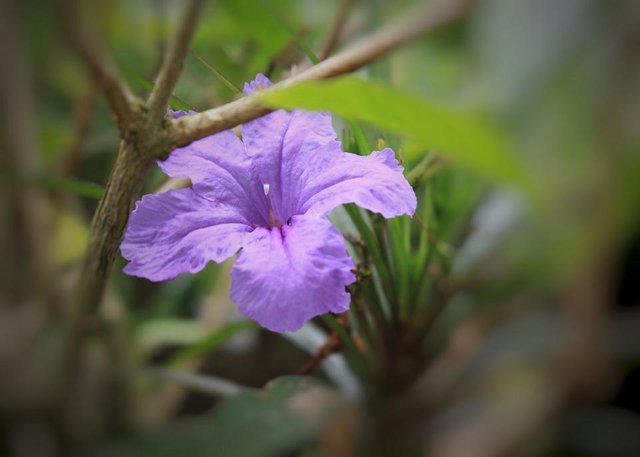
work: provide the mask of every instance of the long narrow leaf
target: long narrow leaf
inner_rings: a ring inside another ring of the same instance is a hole
[[[406,93],[375,82],[365,81],[351,77],[345,77],[327,81],[304,82],[273,91],[264,91],[255,95],[269,106],[291,109],[328,110],[346,118],[360,120],[403,135],[443,154],[477,172],[489,177],[526,186],[526,176],[521,165],[500,130],[483,118],[436,105]]]

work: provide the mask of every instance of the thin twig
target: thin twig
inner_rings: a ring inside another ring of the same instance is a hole
[[[63,24],[65,32],[70,42],[83,59],[89,68],[95,80],[103,89],[121,130],[124,131],[131,121],[131,113],[135,98],[118,72],[115,65],[98,41],[90,34],[82,30],[81,23],[78,17],[79,13],[79,7],[78,0],[60,0],[63,13]]]
[[[164,117],[168,103],[183,67],[185,58],[188,52],[192,37],[193,37],[197,20],[202,6],[202,0],[190,0],[185,10],[184,16],[174,40],[170,45],[156,81],[155,87],[151,93],[147,103],[148,109],[149,122],[155,123]]]
[[[93,110],[97,93],[97,88],[95,83],[91,82],[86,92],[81,96],[76,109],[76,132],[74,142],[62,161],[59,168],[59,172],[62,177],[69,178],[73,176],[80,160],[85,140],[91,124]]]
[[[464,14],[472,0],[451,0],[427,7],[421,6],[416,10],[412,10],[406,15],[378,31],[373,33],[346,50],[314,66],[309,69],[275,85],[270,90],[275,90],[303,81],[324,79],[349,73],[368,64],[416,38],[439,29],[453,22]],[[172,142],[171,147],[180,147],[202,138],[227,129],[269,113],[271,110],[252,97],[247,97],[192,116],[186,116],[173,121]]]
[[[321,346],[318,349],[312,358],[298,371],[297,375],[307,375],[313,373],[322,363],[326,358],[339,351],[344,347],[344,343],[339,335],[336,331],[332,331],[329,335],[325,343]],[[339,324],[345,328],[348,324],[348,313],[340,314],[337,319]]]
[[[320,51],[319,50],[318,57],[321,62],[326,59],[331,54],[338,44],[341,35],[348,16],[348,12],[356,0],[341,0],[332,25]]]

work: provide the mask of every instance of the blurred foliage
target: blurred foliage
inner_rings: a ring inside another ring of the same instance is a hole
[[[145,454],[161,457],[185,453],[195,457],[211,455],[212,450],[226,456],[251,457],[284,455],[297,449],[308,442],[323,429],[324,423],[339,407],[338,396],[322,383],[309,377],[291,377],[276,378],[266,386],[263,392],[250,392],[242,393],[220,406],[213,416],[187,420],[164,430],[160,430],[125,444],[114,444],[96,454],[100,456],[137,456]]]
[[[395,149],[418,196],[416,216],[387,220],[352,206],[334,211],[331,219],[347,237],[349,250],[358,263],[358,282],[350,288],[353,298],[348,324],[328,315],[302,330],[297,347],[280,335],[268,334],[238,317],[229,299],[229,263],[208,266],[198,274],[156,284],[124,275],[117,263],[96,329],[82,355],[86,361],[72,399],[60,400],[60,308],[64,308],[89,232],[89,225],[112,166],[120,139],[110,111],[80,59],[69,50],[60,27],[61,9],[53,2],[29,0],[16,3],[19,47],[27,69],[39,170],[35,174],[2,157],[0,213],[8,227],[2,233],[0,320],[0,456],[36,443],[54,442],[50,456],[74,448],[82,455],[327,455],[359,446],[370,454],[411,455],[402,445],[440,455],[496,455],[508,450],[516,455],[639,455],[640,449],[629,438],[595,440],[601,430],[637,430],[639,407],[623,403],[600,406],[625,390],[624,370],[637,367],[637,308],[610,320],[622,305],[638,307],[638,253],[630,248],[640,228],[640,10],[635,0],[481,0],[460,23],[414,42],[349,77],[297,85],[261,96],[271,106],[331,110],[345,150],[364,155],[387,146]],[[203,110],[236,99],[243,84],[261,71],[276,81],[315,56],[331,27],[339,2],[246,0],[207,2],[171,104],[174,109]],[[164,0],[107,0],[83,3],[83,22],[101,35],[135,93],[148,95],[167,43],[176,29],[182,3]],[[55,268],[52,306],[40,306],[29,268],[31,251],[16,206],[34,189],[44,194],[52,221],[47,242]],[[413,4],[409,1],[353,1],[344,29],[343,43],[351,42]],[[144,369],[152,366],[220,377],[250,387],[230,400],[215,392],[196,393],[192,386],[149,380]],[[586,347],[587,359],[597,360],[601,350],[612,364],[589,371],[564,358],[581,335],[571,333],[600,320],[606,342]],[[297,373],[335,334],[343,346],[310,376],[276,378],[269,386],[257,391],[270,378]],[[589,395],[568,381],[573,373],[604,387]],[[143,190],[154,193],[167,179],[154,167]],[[113,411],[125,402],[137,427],[128,427]],[[131,381],[130,390],[116,395],[108,389],[122,376]],[[585,417],[568,400],[590,401]],[[616,296],[621,283],[636,284],[636,291]],[[338,404],[361,411],[346,420]],[[345,438],[330,427],[347,420]],[[125,340],[114,345],[114,332]],[[0,139],[9,134],[3,122]]]

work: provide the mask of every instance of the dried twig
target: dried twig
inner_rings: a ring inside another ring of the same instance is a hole
[[[84,60],[98,84],[103,88],[119,127],[123,131],[132,121],[132,108],[135,98],[119,74],[115,65],[100,43],[90,34],[81,29],[81,22],[78,17],[79,9],[78,0],[61,0],[62,11],[65,11],[63,25],[70,42]]]
[[[338,44],[342,32],[350,9],[355,1],[356,0],[341,0],[340,4],[335,16],[334,21],[317,56],[320,61],[325,60],[331,54]]]
[[[59,168],[60,175],[66,178],[72,177],[79,163],[83,148],[84,143],[91,124],[93,110],[97,93],[97,88],[95,83],[91,82],[87,90],[78,101],[76,112],[76,132],[74,141],[68,152],[63,159]]]
[[[297,82],[324,79],[352,72],[381,57],[400,46],[418,37],[446,26],[464,14],[470,4],[470,0],[441,2],[438,6],[420,7],[378,31],[373,33],[346,50],[274,86],[272,90],[291,85]],[[253,97],[246,97],[216,108],[191,116],[186,116],[174,121],[171,136],[171,147],[180,147],[207,136],[251,120],[272,111]]]
[[[155,88],[151,93],[147,103],[148,109],[148,120],[152,123],[156,123],[163,118],[166,112],[168,102],[171,96],[184,63],[195,29],[195,25],[202,6],[202,0],[190,0],[186,8],[184,16],[174,41],[171,43],[157,78]]]
[[[298,371],[298,375],[307,375],[312,373],[319,367],[326,358],[339,351],[344,347],[344,343],[339,335],[336,331],[332,331],[329,335],[326,342],[321,346],[318,349],[315,355]],[[348,325],[348,311],[338,316],[337,320],[341,326],[346,328]]]

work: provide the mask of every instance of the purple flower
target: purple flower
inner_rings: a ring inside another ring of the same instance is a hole
[[[416,195],[404,177],[391,149],[376,151],[365,157],[343,152],[327,113],[280,110],[242,125],[242,141],[231,131],[221,132],[174,151],[160,166],[168,176],[192,179],[192,187],[144,196],[133,211],[121,248],[123,256],[130,261],[123,271],[128,274],[158,281],[171,279],[183,272],[198,272],[210,261],[221,262],[238,253],[237,260],[231,272],[231,298],[239,307],[240,312],[273,331],[295,331],[307,320],[327,312],[339,313],[349,309],[350,298],[344,287],[354,282],[353,263],[346,250],[343,238],[326,217],[338,205],[353,203],[389,218],[405,214],[413,215],[416,207]],[[258,75],[255,80],[245,85],[245,94],[272,83],[264,76]]]

